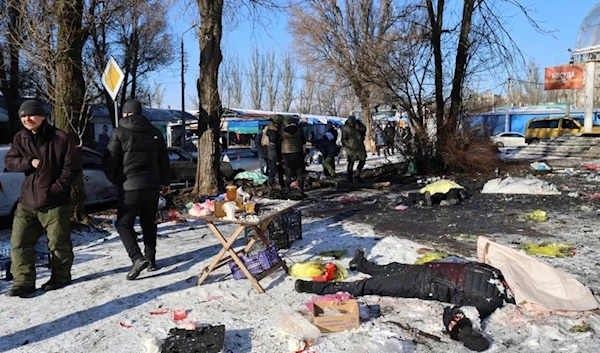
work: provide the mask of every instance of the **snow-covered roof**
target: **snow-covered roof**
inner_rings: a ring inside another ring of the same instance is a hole
[[[172,122],[181,121],[181,110],[162,109],[148,108],[143,108],[141,113],[151,121]],[[109,117],[109,111],[105,105],[95,105],[91,110],[91,114],[97,117]],[[196,121],[197,119],[195,116],[185,111],[185,119],[188,121]]]

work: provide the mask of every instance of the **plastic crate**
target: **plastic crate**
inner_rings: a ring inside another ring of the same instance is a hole
[[[250,273],[254,275],[258,274],[272,267],[281,261],[281,259],[278,254],[275,245],[270,245],[267,249],[260,251],[257,255],[251,256],[247,256],[241,255],[240,257],[241,261],[245,264]],[[228,264],[231,271],[235,279],[241,279],[246,278],[244,274],[236,262],[232,260]]]
[[[13,279],[12,273],[10,271],[11,264],[10,253],[10,243],[6,242],[0,242],[0,280],[6,280],[8,281]],[[46,236],[42,236],[38,242],[35,248],[36,253],[35,266],[38,267],[42,267],[44,266],[49,268],[50,264],[50,254],[48,248],[48,241]]]
[[[275,218],[267,228],[264,235],[268,239],[270,243],[275,245],[279,249],[288,249],[294,241],[302,239],[302,230],[301,211],[298,209],[293,209]],[[254,237],[255,231],[250,227],[245,228],[245,236],[248,241]],[[258,241],[254,248],[261,249],[262,242]]]

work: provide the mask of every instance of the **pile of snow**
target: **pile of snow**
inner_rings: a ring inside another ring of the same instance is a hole
[[[504,179],[500,178],[489,180],[484,186],[481,193],[488,194],[494,193],[501,194],[524,194],[547,195],[560,195],[561,193],[555,185],[539,179],[531,177],[527,178],[512,177],[508,177]]]

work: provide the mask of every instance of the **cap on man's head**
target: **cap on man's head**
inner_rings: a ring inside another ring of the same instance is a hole
[[[41,102],[34,99],[30,99],[23,102],[19,109],[19,117],[28,116],[41,116],[46,117],[47,114]]]
[[[122,113],[125,114],[129,113],[136,114],[141,114],[142,112],[142,107],[140,102],[136,100],[127,100],[123,106]]]
[[[353,115],[352,115],[347,118],[347,122],[351,124],[356,123],[356,121],[357,121],[355,116]]]
[[[283,125],[287,125],[293,123],[293,118],[290,116],[284,116],[282,120],[283,124]]]
[[[283,123],[283,116],[279,114],[275,115],[272,119],[275,124],[280,125]]]

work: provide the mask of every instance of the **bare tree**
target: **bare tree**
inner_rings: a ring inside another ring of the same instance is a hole
[[[152,96],[151,101],[155,103],[158,109],[162,109],[162,104],[163,104],[165,88],[161,87],[163,86],[155,80],[154,83],[153,92]]]
[[[199,111],[198,130],[199,135],[198,148],[198,166],[193,193],[207,195],[216,194],[220,184],[218,176],[220,153],[218,142],[219,129],[220,125],[221,104],[218,87],[219,67],[222,60],[222,54],[220,46],[222,35],[223,0],[197,0],[201,23],[199,30],[200,52],[200,76],[197,82],[197,88],[201,106]]]
[[[272,51],[266,54],[265,62],[265,77],[264,79],[267,98],[267,109],[270,111],[274,111],[277,102],[279,85],[279,81],[276,75],[277,67],[275,59],[275,53],[276,52]]]
[[[315,89],[316,84],[311,70],[306,70],[304,76],[304,86],[300,89],[299,105],[298,110],[303,114],[312,114],[313,112]]]
[[[296,72],[296,68],[292,58],[288,53],[286,53],[280,65],[278,73],[279,78],[281,82],[282,89],[281,98],[281,102],[282,110],[286,112],[290,112],[291,105],[294,98],[295,91],[295,87],[294,83]]]
[[[346,80],[352,88],[361,106],[361,117],[367,128],[367,137],[371,137],[371,101],[373,87],[366,78],[372,65],[364,57],[370,48],[378,47],[387,44],[385,38],[394,21],[395,15],[391,0],[346,0],[343,5],[338,5],[337,1],[308,0],[293,7],[290,24],[296,43],[299,48],[300,59],[314,68],[318,67],[325,72],[335,72]]]
[[[260,51],[255,47],[252,52],[250,62],[250,66],[248,69],[247,73],[250,89],[251,105],[253,109],[261,110],[263,102],[263,96],[265,88],[265,69],[266,67],[264,59],[260,54]]]
[[[244,91],[243,87],[244,82],[243,77],[244,67],[236,55],[235,58],[232,62],[230,74],[232,104],[236,107],[242,107],[243,101]]]
[[[19,94],[21,85],[20,79],[20,60],[19,43],[23,40],[20,29],[22,18],[21,9],[17,6],[18,0],[8,0],[0,2],[2,17],[1,23],[2,29],[0,33],[6,40],[0,44],[0,90],[5,99],[10,125],[10,133],[0,136],[5,143],[11,141],[12,136],[21,129],[21,124],[18,115]]]

